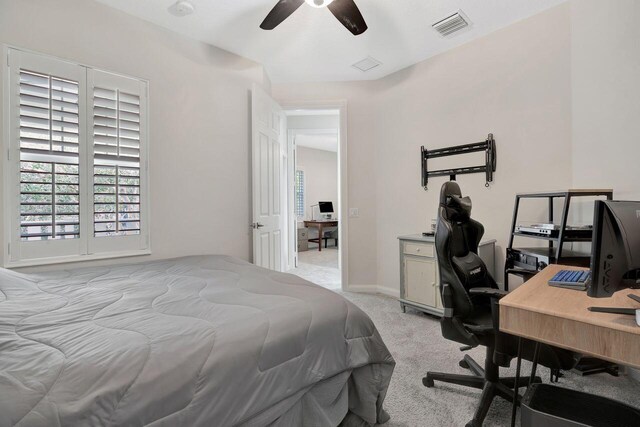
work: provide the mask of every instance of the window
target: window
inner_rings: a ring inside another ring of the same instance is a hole
[[[5,188],[6,228],[11,230],[4,260],[7,266],[32,265],[149,253],[147,172],[146,159],[147,145],[146,134],[147,82],[8,48],[9,63],[7,120],[9,124],[6,138]]]
[[[295,177],[295,214],[299,220],[304,219],[304,215],[305,211],[304,207],[305,205],[305,196],[304,171],[300,170],[296,170]]]
[[[49,75],[20,69],[18,88],[20,171],[20,237],[22,241],[33,241],[53,239],[75,239],[80,237],[79,200],[79,82],[74,80],[59,78]]]

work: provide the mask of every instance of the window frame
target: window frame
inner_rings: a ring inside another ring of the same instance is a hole
[[[2,141],[3,215],[3,266],[9,268],[35,266],[145,255],[151,254],[150,228],[149,153],[149,80],[103,70],[87,65],[9,45],[2,44],[2,54],[6,60],[2,70],[3,94],[2,116],[3,124]],[[19,117],[15,80],[24,61],[31,64],[43,63],[41,70],[35,68],[30,71],[46,73],[52,69],[76,70],[79,74],[79,134],[80,198],[80,237],[75,239],[45,240],[30,242],[23,241],[20,236],[20,199],[20,132],[16,122]],[[94,232],[93,187],[93,101],[93,76],[98,73],[111,76],[124,84],[140,84],[140,216],[141,226],[140,235],[95,237]],[[96,245],[96,241],[109,242]]]

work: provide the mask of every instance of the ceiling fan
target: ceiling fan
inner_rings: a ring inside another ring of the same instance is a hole
[[[359,35],[365,32],[368,27],[362,15],[353,0],[279,0],[275,6],[269,13],[260,26],[263,30],[272,30],[280,24],[301,6],[305,2],[311,6],[317,8],[327,7],[338,20],[354,35]]]

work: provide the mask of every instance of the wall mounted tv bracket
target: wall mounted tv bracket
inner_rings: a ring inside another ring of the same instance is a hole
[[[422,179],[422,186],[426,192],[428,189],[428,183],[429,177],[449,176],[451,180],[455,180],[457,175],[462,174],[485,173],[486,177],[486,188],[493,180],[493,174],[496,170],[497,159],[496,156],[496,146],[493,134],[489,134],[487,140],[481,142],[438,149],[430,150],[426,150],[424,146],[421,147]],[[428,160],[434,158],[452,156],[476,152],[485,151],[485,165],[481,166],[466,167],[428,171]]]

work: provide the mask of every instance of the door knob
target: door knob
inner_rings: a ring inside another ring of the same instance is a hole
[[[260,222],[255,222],[257,223],[252,223],[251,226],[253,229],[259,229],[263,227],[264,227],[264,225],[259,223]]]

